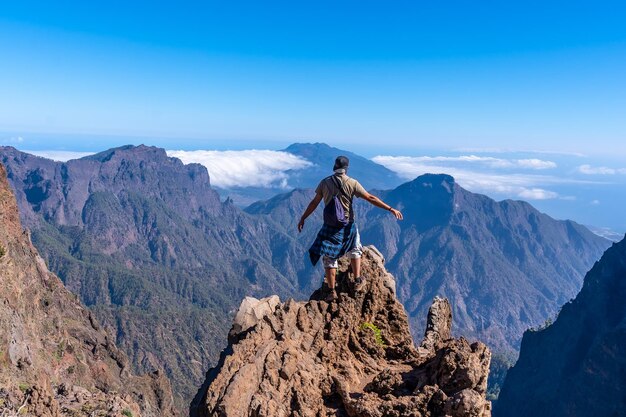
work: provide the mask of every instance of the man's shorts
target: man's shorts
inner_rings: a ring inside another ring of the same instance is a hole
[[[356,259],[361,258],[362,254],[362,247],[360,239],[360,235],[357,228],[355,242],[356,243],[354,248],[345,254],[351,259]],[[334,269],[338,269],[338,259],[333,259],[323,255],[324,268],[328,269],[329,268]]]

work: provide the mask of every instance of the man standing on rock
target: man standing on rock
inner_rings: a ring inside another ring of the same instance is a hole
[[[365,280],[360,271],[362,250],[358,229],[354,221],[353,200],[354,196],[361,198],[376,206],[389,211],[399,220],[403,219],[402,213],[388,205],[377,197],[368,193],[357,180],[348,177],[346,173],[349,166],[349,159],[344,156],[338,156],[333,167],[334,174],[322,180],[317,187],[315,196],[308,205],[298,224],[298,232],[302,231],[306,219],[312,214],[323,199],[325,203],[324,216],[324,223],[309,251],[311,261],[314,266],[322,255],[325,271],[325,279],[330,291],[326,299],[329,303],[337,298],[335,287],[336,275],[339,258],[347,254],[350,258],[352,271],[355,277],[356,291],[360,291],[365,286]]]

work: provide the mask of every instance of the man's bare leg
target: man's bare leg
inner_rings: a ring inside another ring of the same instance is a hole
[[[355,279],[361,276],[361,258],[351,258],[350,263],[351,261],[351,268]]]
[[[330,290],[330,291],[325,300],[330,303],[336,300],[337,296],[335,287],[336,279],[336,274],[337,268],[325,268],[326,277],[326,281]]]
[[[337,269],[335,268],[326,268],[325,271],[326,279],[329,289],[333,290],[335,289],[336,277],[336,273]]]
[[[351,258],[351,265],[355,280],[355,291],[359,292],[365,288],[366,282],[365,278],[361,274],[361,258]]]

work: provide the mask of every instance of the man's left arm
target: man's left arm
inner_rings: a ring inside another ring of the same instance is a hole
[[[298,224],[298,231],[301,232],[304,226],[305,221],[315,210],[321,201],[322,197],[321,193],[316,193],[315,197],[313,198],[302,215]]]

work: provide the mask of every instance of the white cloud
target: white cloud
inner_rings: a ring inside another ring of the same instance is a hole
[[[546,190],[539,188],[534,188],[530,189],[524,189],[519,192],[518,196],[524,199],[533,200],[539,200],[554,199],[559,197],[558,193]]]
[[[583,164],[578,167],[578,172],[588,175],[609,175],[622,174],[626,174],[626,168],[611,168],[602,166],[594,167],[587,164]]]
[[[584,157],[588,155],[578,152],[573,152],[553,150],[524,149],[506,148],[500,148],[494,147],[490,148],[468,147],[461,147],[452,150],[458,152],[482,153],[503,154],[521,154],[519,153],[529,154],[550,155],[565,156]]]
[[[444,164],[440,162],[454,162],[458,165],[469,160],[478,161],[478,160],[491,162],[499,158],[483,157],[417,157],[395,156],[375,156],[372,161],[380,164],[397,173],[403,178],[409,180],[426,173],[445,173],[453,176],[460,185],[471,191],[492,195],[497,194],[508,197],[531,200],[560,199],[572,199],[568,197],[561,196],[557,193],[542,187],[546,186],[567,183],[578,183],[585,182],[552,176],[511,172],[491,172],[487,170],[480,171],[470,166],[454,166],[450,164]],[[534,160],[526,160],[521,164],[516,160],[506,160],[512,165],[520,169],[522,164],[529,165],[542,165]],[[491,164],[487,168],[495,168],[498,164]],[[499,165],[505,167],[504,163]]]
[[[548,161],[532,158],[534,159],[522,159],[516,160],[518,166],[522,168],[536,169],[540,170],[545,169],[557,168],[557,164],[552,161]]]
[[[36,151],[25,150],[24,152],[37,156],[38,156],[56,161],[65,162],[73,159],[77,159],[94,154],[94,152],[86,152],[64,151],[52,151],[48,150]]]
[[[419,162],[429,164],[437,162],[447,166],[452,166],[461,164],[470,165],[480,165],[495,169],[512,169],[517,168],[539,170],[548,169],[557,167],[556,162],[538,159],[509,159],[497,158],[489,156],[465,155],[460,156],[430,156],[410,157],[413,162]]]
[[[593,200],[589,203],[592,205],[600,205],[600,201],[596,199]]]
[[[286,152],[267,150],[217,151],[204,150],[184,151],[168,150],[168,156],[178,158],[186,164],[191,163],[200,163],[208,169],[212,185],[222,188],[243,187],[247,186],[262,187],[275,187],[288,188],[288,175],[285,171],[302,169],[313,165],[311,162],[292,154]]]

